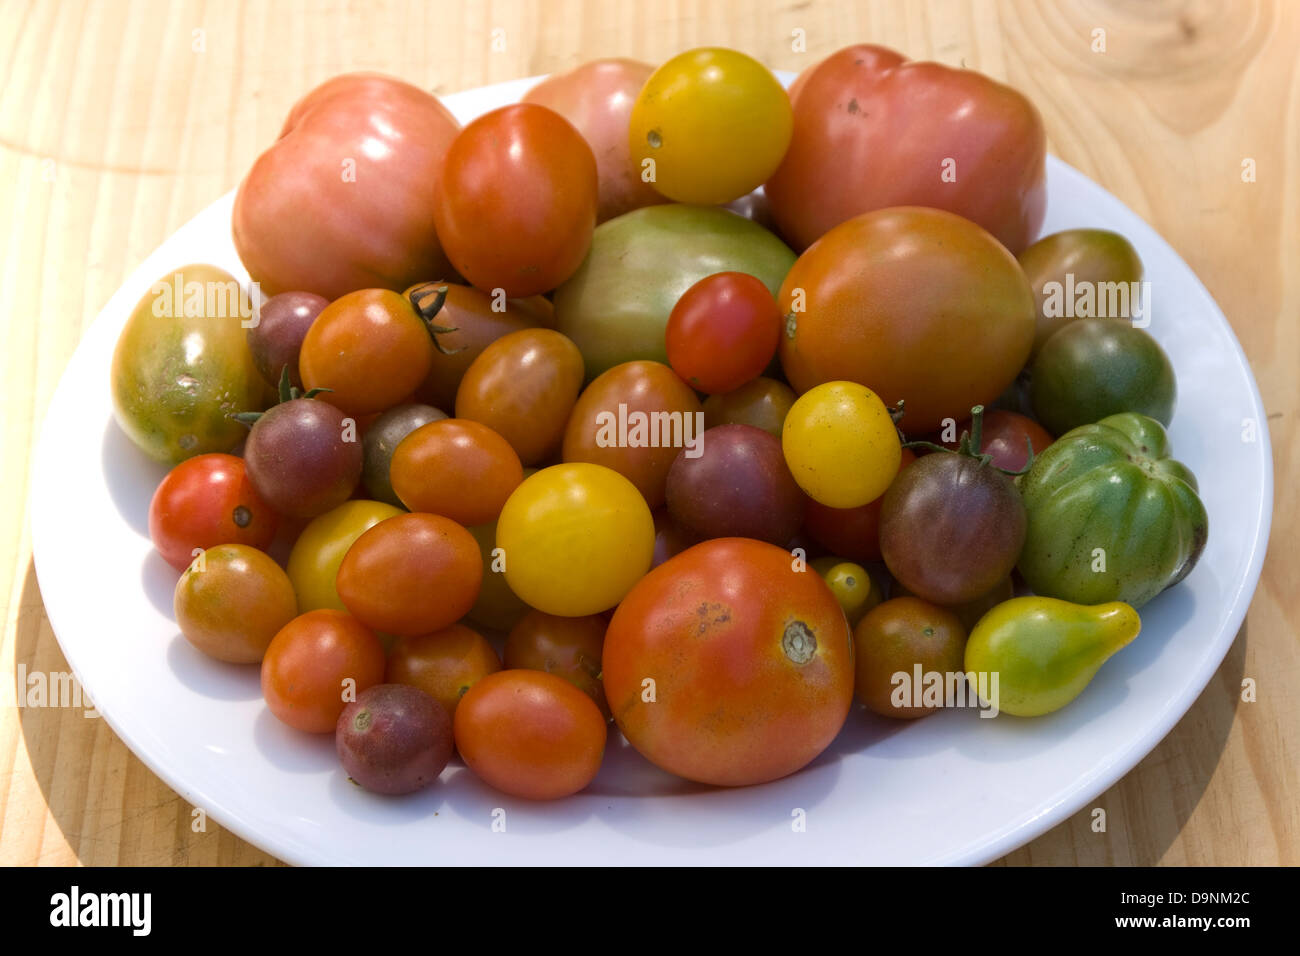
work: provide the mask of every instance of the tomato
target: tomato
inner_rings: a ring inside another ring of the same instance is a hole
[[[682,53],[663,64],[646,82],[633,105],[627,135],[634,165],[652,178],[656,190],[675,201],[708,205],[727,203],[751,192],[775,172],[790,143],[793,119],[790,101],[781,85],[766,67],[743,53],[723,48],[700,48]]]
[[[363,438],[363,466],[362,479],[369,497],[401,508],[401,501],[393,490],[391,482],[391,461],[396,448],[405,437],[421,426],[448,417],[444,412],[432,406],[415,403],[395,405],[376,417],[365,430]]]
[[[529,296],[555,288],[577,270],[588,250],[597,215],[598,179],[593,151],[572,124],[551,109],[524,102],[497,109],[471,122],[449,147],[442,176],[435,183],[434,223],[452,264],[474,285],[483,290],[503,289],[507,296]]]
[[[653,509],[664,503],[668,472],[681,448],[699,442],[703,429],[701,404],[693,391],[667,366],[649,360],[622,364],[600,375],[581,393],[568,420],[562,446],[562,456],[565,462],[587,462],[609,467],[631,481]]]
[[[305,389],[328,388],[319,397],[355,417],[384,411],[407,397],[427,378],[434,350],[424,318],[416,310],[411,300],[399,293],[381,289],[365,289],[345,295],[328,305],[311,325],[303,342],[299,359],[300,372]]]
[[[758,377],[734,390],[721,394],[710,395],[703,404],[705,428],[710,429],[722,424],[745,424],[761,428],[780,439],[785,418],[796,399],[794,392],[785,384],[770,378]]]
[[[771,232],[740,216],[720,208],[671,204],[638,209],[600,225],[593,234],[590,253],[577,272],[555,291],[556,328],[573,340],[583,354],[587,374],[591,379],[619,364],[633,360],[667,361],[665,330],[672,309],[688,288],[715,272],[736,271],[756,276],[775,295],[795,259],[792,251]]]
[[[509,795],[538,800],[560,798],[583,790],[595,777],[602,761],[607,734],[605,721],[593,700],[561,677],[532,670],[507,670],[482,678],[462,699],[454,719],[455,746],[471,771],[487,784]]]
[[[456,417],[480,422],[496,431],[510,444],[524,465],[532,465],[552,457],[559,451],[566,424],[584,381],[583,359],[578,349],[569,339],[552,329],[528,329],[506,335],[487,346],[467,371],[456,394]]]
[[[880,561],[879,522],[883,495],[866,504],[855,508],[843,509],[832,508],[810,499],[805,512],[804,530],[814,541],[838,557],[855,561]],[[900,472],[916,459],[915,454],[909,449],[902,448],[898,472]]]
[[[796,569],[789,551],[742,537],[706,541],[675,556],[646,575],[618,606],[606,635],[602,659],[604,684],[611,712],[630,744],[659,767],[698,782],[727,786],[757,784],[788,775],[808,764],[832,742],[848,716],[853,690],[852,637],[843,611],[819,575]]]
[[[221,544],[244,544],[263,550],[270,546],[280,519],[256,491],[247,477],[243,460],[232,455],[212,453],[188,459],[172,469],[155,490],[149,509],[149,533],[154,546],[166,561],[178,570],[184,570],[194,558],[194,550],[209,548]]]
[[[1046,341],[1030,369],[1030,399],[1036,416],[1053,434],[1062,435],[1077,427],[1092,424],[1112,415],[1130,412],[1153,418],[1168,427],[1173,417],[1177,388],[1173,366],[1164,350],[1149,333],[1118,319],[1079,319],[1066,325]]]
[[[378,630],[397,635],[412,635],[437,631],[458,621],[473,605],[478,596],[483,571],[477,544],[465,528],[448,518],[432,514],[403,514],[380,522],[357,538],[341,563],[336,582],[337,592],[347,609],[363,623]]]
[[[923,717],[941,708],[947,699],[940,694],[936,702],[925,698],[926,675],[938,674],[946,691],[949,675],[964,674],[963,658],[967,631],[953,612],[912,597],[900,597],[880,604],[868,612],[854,628],[856,697],[870,710],[887,717],[904,718]],[[921,681],[916,680],[919,667]]]
[[[759,279],[744,273],[726,272],[706,277],[686,291],[673,309],[666,327],[666,351],[673,370],[695,388],[710,394],[729,392],[759,376],[775,356],[782,320],[773,296]]]
[[[1015,254],[1027,246],[1042,225],[1046,204],[1046,137],[1039,113],[1023,94],[975,72],[928,62],[910,62],[892,51],[870,44],[846,47],[802,73],[791,91],[794,112],[793,138],[779,169],[766,183],[766,192],[781,233],[802,250],[839,224],[865,212],[891,206],[915,205],[942,208],[978,223]]]
[[[293,619],[277,633],[267,649],[261,665],[261,685],[264,698],[272,713],[289,726],[311,733],[332,733],[345,706],[362,691],[383,681],[385,662],[384,650],[378,636],[345,612],[323,609],[308,612]]]
[[[609,714],[600,677],[602,649],[607,622],[603,616],[559,617],[532,609],[511,629],[505,644],[503,659],[506,668],[539,670],[562,677],[591,697],[607,719]]]
[[[361,477],[363,466],[363,450],[357,435],[357,423],[335,406],[315,398],[297,398],[277,404],[257,418],[250,430],[244,450],[244,459],[250,481],[261,496],[280,513],[299,518],[312,518],[336,507],[351,496]]]
[[[836,598],[844,612],[851,627],[856,625],[867,612],[882,602],[883,598],[879,586],[864,567],[858,564],[845,561],[833,556],[815,559],[810,566],[821,576]]]
[[[1034,301],[1028,282],[1013,256],[990,235],[969,221],[939,210],[908,206],[870,212],[839,225],[808,249],[793,266],[778,297],[788,322],[780,346],[781,362],[791,386],[801,393],[824,381],[855,381],[874,390],[890,408],[905,399],[902,427],[911,435],[936,429],[945,417],[964,418],[975,404],[990,404],[1015,379],[1027,359],[1034,335]]]
[[[303,340],[314,321],[329,304],[324,298],[308,292],[283,292],[268,299],[260,308],[257,324],[247,330],[247,343],[259,373],[267,384],[273,388],[277,388],[284,369],[288,369],[290,386],[302,388],[299,366],[299,356]]]
[[[416,400],[443,410],[454,410],[459,383],[472,363],[490,343],[512,332],[552,324],[553,319],[531,305],[532,299],[511,299],[505,301],[474,288],[453,283],[439,283],[435,286],[426,283],[407,292],[416,292],[416,300],[428,310],[435,299],[435,288],[447,288],[445,300],[434,321],[435,326],[455,330],[436,334],[441,349],[434,352],[430,372],[415,393]]]
[[[358,289],[381,287],[398,290],[447,268],[433,221],[434,195],[446,154],[460,126],[434,96],[400,80],[376,74],[356,73],[334,77],[312,90],[293,107],[276,141],[257,159],[241,183],[235,199],[232,226],[236,250],[250,274],[268,296],[293,289],[311,292],[332,300]]]
[[[463,525],[483,524],[495,520],[507,498],[523,479],[522,466],[517,455],[506,440],[486,425],[462,419],[443,419],[422,426],[403,439],[393,454],[390,474],[394,491],[410,510],[444,515]]]
[[[508,587],[500,554],[493,554],[496,549],[496,522],[467,528],[479,546],[483,568],[482,584],[479,595],[474,605],[466,615],[469,621],[485,628],[507,632],[530,608]],[[528,469],[526,474],[534,470]]]
[[[285,572],[265,552],[240,544],[226,544],[207,549],[200,560],[196,559],[179,578],[174,594],[174,615],[182,633],[197,649],[219,660],[235,663],[255,663],[260,661],[272,639],[298,612],[294,590]]]
[[[782,444],[787,465],[801,488],[816,501],[833,508],[857,508],[881,496],[899,471],[902,451],[896,427],[880,398],[869,389],[851,382],[829,382],[813,388],[795,402],[783,425]]]
[[[976,624],[990,609],[1014,597],[1014,584],[1010,576],[1002,580],[989,591],[972,600],[958,604],[942,606],[956,615],[968,633],[974,628]],[[910,596],[917,597],[902,583],[894,579],[889,593],[891,598]]]
[[[453,718],[461,698],[478,680],[501,669],[501,661],[494,649],[482,635],[465,625],[456,624],[436,632],[398,638],[388,658],[385,681],[417,687],[437,700]]]
[[[648,64],[625,58],[609,58],[590,61],[564,73],[553,74],[530,89],[522,98],[522,102],[533,103],[552,109],[573,124],[590,146],[596,160],[599,184],[598,221],[603,222],[636,208],[667,201],[649,184],[642,181],[639,170],[631,160],[627,133],[633,102],[654,70]]]
[[[399,508],[376,501],[353,500],[348,501],[310,521],[301,531],[292,548],[287,563],[287,572],[297,597],[299,608],[302,612],[325,608],[346,610],[335,585],[339,567],[351,546],[362,533],[382,521],[403,513]]]
[[[698,543],[701,539],[696,535],[678,526],[673,520],[665,506],[653,512],[653,517],[655,528],[655,544],[651,567],[657,567],[669,558]]]
[[[246,435],[245,427],[230,417],[231,411],[254,411],[264,406],[265,388],[249,348],[240,307],[245,304],[251,313],[252,300],[244,301],[239,283],[229,274],[210,265],[187,265],[158,280],[138,302],[116,342],[111,367],[111,392],[115,419],[128,437],[152,459],[172,465],[198,454],[230,452]]]
[[[1040,425],[1032,419],[1018,413],[1004,410],[986,410],[983,414],[980,452],[992,455],[992,465],[1010,472],[1019,472],[1025,467],[1031,446],[1035,457],[1052,443],[1052,436]],[[944,446],[956,450],[959,445],[961,435],[970,431],[972,423],[968,420],[955,424],[951,433],[957,437],[951,441],[940,441]]]
[[[1037,305],[1037,327],[1033,349],[1034,356],[1055,332],[1074,318],[1138,318],[1137,303],[1131,299],[1132,286],[1143,279],[1143,263],[1130,242],[1119,234],[1105,230],[1080,228],[1063,231],[1043,237],[1019,254],[1018,260],[1030,283]],[[1112,309],[1112,290],[1116,298]]]
[[[655,540],[654,521],[644,499],[631,482],[611,469],[588,463],[572,463],[545,468],[526,479],[509,497],[497,523],[497,546],[504,550],[505,574],[511,589],[529,605],[553,615],[582,616],[600,612],[618,603],[650,566]]]

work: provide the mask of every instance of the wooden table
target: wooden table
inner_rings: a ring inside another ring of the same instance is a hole
[[[799,70],[849,42],[874,40],[916,57],[976,67],[1025,91],[1043,112],[1051,151],[1101,183],[1151,223],[1191,264],[1226,312],[1254,367],[1269,414],[1278,490],[1270,551],[1248,620],[1215,678],[1175,730],[1127,777],[1070,820],[1005,859],[1017,864],[1295,864],[1300,861],[1300,706],[1297,640],[1300,583],[1296,483],[1300,478],[1300,332],[1300,3],[1152,2],[990,3],[736,2],[685,0],[669,3],[553,2],[311,4],[171,2],[0,2],[0,280],[4,413],[0,428],[0,579],[5,585],[0,690],[0,864],[268,864],[275,860],[214,825],[193,833],[190,807],[137,760],[105,724],[75,710],[14,708],[15,668],[53,672],[67,667],[48,623],[32,565],[27,503],[30,454],[53,389],[83,330],[133,267],[180,225],[233,185],[273,137],[292,102],[320,80],[349,69],[385,70],[439,93],[565,68],[594,57],[620,55],[656,62],[698,44],[734,45],[776,68]],[[1240,701],[1242,677],[1258,681],[1257,702]],[[1091,807],[1107,809],[1107,832],[1093,833]],[[1244,158],[1255,159],[1256,182],[1241,181]]]

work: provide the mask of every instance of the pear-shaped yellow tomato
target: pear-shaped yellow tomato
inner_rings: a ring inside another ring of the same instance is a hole
[[[867,387],[852,382],[839,381],[820,384],[802,395],[789,410],[783,425],[782,442],[785,459],[797,483],[813,500],[832,508],[847,509],[866,505],[883,494],[899,471],[902,453],[898,432],[881,399]]]
[[[361,534],[381,521],[402,514],[402,510],[386,503],[364,500],[351,500],[313,519],[301,532],[292,549],[287,565],[287,572],[297,597],[300,613],[320,609],[346,610],[336,591],[335,582],[340,564],[350,547]]]
[[[604,611],[619,602],[651,566],[656,532],[651,511],[634,484],[614,470],[590,463],[569,463],[545,468],[526,479],[512,493],[498,518],[496,544],[503,552],[506,579],[511,589],[530,606],[557,616],[584,616]]]
[[[1088,606],[1045,597],[1032,596],[1013,599],[999,604],[982,617],[971,633],[965,651],[965,670],[976,676],[981,695],[986,688],[993,706],[1017,716],[1039,716],[1060,709],[1080,694],[1106,660],[1136,637],[1141,627],[1139,615],[1130,605],[1120,602]]]

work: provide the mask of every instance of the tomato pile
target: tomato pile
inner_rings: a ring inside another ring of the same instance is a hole
[[[1064,708],[1141,628],[1137,609],[1192,571],[1209,533],[1194,475],[1172,456],[1166,433],[1177,394],[1170,360],[1138,319],[1149,319],[1139,256],[1122,236],[1089,228],[1037,238],[1045,212],[1045,136],[1037,111],[1020,93],[973,72],[908,61],[880,47],[850,46],[805,71],[787,93],[763,65],[731,49],[690,50],[657,68],[626,60],[601,60],[544,81],[518,102],[460,126],[434,96],[390,77],[362,74],[334,78],[303,97],[236,193],[232,236],[256,290],[205,264],[162,278],[131,315],[113,358],[112,391],[117,420],[143,453],[172,467],[153,495],[148,527],[157,552],[178,572],[174,608],[180,631],[204,655],[259,668],[266,707],[302,734],[333,734],[344,771],[367,790],[396,795],[433,784],[455,753],[485,784],[521,798],[554,799],[582,791],[599,771],[611,720],[647,760],[686,779],[728,787],[794,774],[823,753],[859,704],[887,718],[914,719],[954,705],[1031,717]]]

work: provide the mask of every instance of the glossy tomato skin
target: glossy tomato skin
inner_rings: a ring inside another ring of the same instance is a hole
[[[174,615],[183,635],[197,649],[214,658],[233,663],[255,663],[260,661],[275,634],[298,614],[294,588],[285,572],[264,552],[245,545],[228,544],[206,549],[201,565],[197,560],[181,575],[174,593]]]
[[[357,538],[340,565],[336,585],[341,601],[361,622],[380,631],[400,635],[415,635],[439,630],[456,622],[473,606],[480,589],[483,570],[477,543],[465,528],[448,518],[433,514],[415,513],[399,515],[376,524]]]
[[[733,391],[709,396],[703,404],[706,429],[729,423],[753,425],[780,439],[786,416],[796,400],[796,396],[789,386],[774,379],[760,376]]]
[[[614,719],[635,748],[661,768],[698,782],[727,786],[757,784],[785,776],[807,765],[830,744],[847,718],[853,694],[852,638],[843,610],[819,574],[807,568],[796,570],[789,551],[749,539],[730,538],[707,541],[683,552],[649,573],[620,604],[607,631],[602,659],[605,690]],[[653,679],[653,702],[648,701],[646,679]]]
[[[400,508],[379,501],[350,500],[311,520],[299,534],[291,550],[286,567],[302,612],[325,608],[346,610],[336,588],[338,570],[348,550],[360,535],[381,521],[402,514]]]
[[[883,496],[856,508],[839,509],[826,506],[810,499],[805,514],[803,530],[816,542],[837,557],[860,562],[880,561],[879,523]],[[899,473],[917,458],[909,448],[902,448]]]
[[[455,624],[433,633],[399,637],[388,656],[385,679],[389,682],[416,687],[437,701],[453,716],[462,697],[479,679],[502,669],[501,660],[492,645],[478,632],[462,624]]]
[[[273,406],[254,423],[245,446],[244,459],[250,480],[261,495],[281,514],[301,518],[311,518],[337,507],[349,498],[360,480],[363,464],[362,446],[356,431],[356,423],[335,406],[317,399],[300,398]]]
[[[301,292],[284,292],[270,298],[260,309],[257,325],[247,329],[247,342],[260,375],[267,384],[273,387],[278,386],[283,369],[288,368],[291,386],[302,387],[299,365],[299,356],[303,340],[315,319],[330,303],[316,294]]]
[[[893,206],[931,206],[950,211],[980,224],[1015,254],[1035,239],[1044,219],[1046,203],[1046,137],[1039,113],[1025,96],[972,70],[953,69],[933,62],[913,62],[880,46],[858,45],[843,49],[802,73],[791,92],[794,110],[794,135],[780,167],[766,184],[766,192],[781,233],[798,249],[806,248],[837,225],[867,211]]]
[[[463,525],[477,525],[495,521],[506,500],[523,479],[523,470],[517,455],[505,439],[486,425],[464,419],[452,418],[431,422],[418,428],[401,441],[393,455],[390,475],[394,491],[410,510],[444,515]]]
[[[634,209],[668,201],[649,184],[643,181],[629,151],[627,130],[633,103],[654,70],[649,64],[625,58],[591,60],[567,72],[554,74],[530,89],[521,100],[552,109],[573,124],[591,147],[596,162],[599,181],[598,221],[603,222]]]
[[[323,609],[300,614],[278,632],[270,644],[262,661],[261,686],[267,706],[277,718],[292,727],[310,733],[332,733],[348,701],[344,690],[357,694],[383,681],[384,671],[384,649],[378,637],[369,629],[345,612]]]
[[[1027,416],[1007,410],[984,410],[982,420],[981,452],[992,455],[992,465],[1011,472],[1021,471],[1027,464],[1030,446],[1035,457],[1042,453],[1053,441],[1052,436],[1037,422]],[[967,420],[956,424],[954,431],[957,440],[938,442],[956,451],[960,443],[960,436],[971,431],[971,421]]]
[[[363,468],[362,479],[369,497],[399,507],[403,507],[391,484],[391,465],[394,452],[402,440],[422,425],[448,418],[447,414],[433,406],[416,403],[409,403],[394,406],[378,416],[365,431],[363,439]]]
[[[592,699],[564,678],[534,670],[506,670],[484,677],[462,697],[454,719],[456,748],[472,772],[490,786],[510,795],[537,800],[559,799],[585,789],[599,770],[607,737],[606,721]]]
[[[635,361],[616,366],[595,379],[580,395],[569,418],[562,445],[562,457],[565,462],[585,462],[602,465],[620,473],[636,486],[652,509],[664,504],[668,472],[689,432],[691,440],[698,440],[702,433],[702,408],[696,395],[668,366],[652,361]],[[658,413],[667,413],[670,421],[680,422],[681,431],[676,444],[660,442],[652,444],[648,430],[641,442],[634,442],[633,416],[647,416],[644,421],[651,422]],[[629,425],[621,442],[617,427],[624,411]]]
[[[194,558],[193,551],[223,544],[245,544],[263,551],[270,545],[279,522],[279,516],[256,491],[246,474],[244,461],[236,456],[219,453],[210,453],[191,458],[174,467],[155,490],[149,510],[149,530],[154,546],[168,563],[178,570],[185,570]]]
[[[609,714],[600,677],[603,641],[608,622],[603,616],[561,617],[534,610],[520,619],[508,634],[504,648],[503,661],[506,668],[539,670],[562,677],[591,697],[607,719]]]
[[[440,775],[453,753],[452,721],[445,709],[417,689],[400,685],[380,684],[363,691],[340,715],[336,728],[336,748],[342,765],[351,780],[370,791],[390,795],[410,793],[432,784]]]
[[[507,440],[524,465],[534,465],[558,454],[566,425],[585,378],[582,355],[572,341],[555,330],[542,328],[513,332],[490,344],[468,369],[456,394],[456,416],[489,426]]]
[[[268,296],[291,290],[309,291],[330,300],[361,288],[401,289],[429,275],[448,270],[433,222],[434,192],[447,151],[460,127],[438,99],[408,83],[377,74],[357,73],[335,77],[312,90],[292,108],[278,139],[257,159],[237,190],[232,224],[235,246],[250,274]]]
[[[597,214],[598,176],[591,148],[572,124],[554,111],[530,102],[496,109],[469,124],[449,147],[443,172],[435,187],[434,222],[452,263],[473,285],[484,290],[503,289],[508,297],[530,296],[555,288],[577,270],[589,248]]]
[[[877,605],[860,620],[854,630],[855,656],[855,690],[857,698],[870,710],[883,716],[904,719],[923,717],[940,709],[920,701],[922,688],[913,683],[905,685],[894,680],[894,675],[902,673],[912,678],[919,664],[922,673],[954,674],[963,672],[967,630],[953,612],[913,597],[898,597]],[[910,687],[910,693],[901,692]]]
[[[1035,330],[1035,307],[1028,281],[1013,256],[988,233],[970,221],[934,208],[901,207],[878,210],[846,221],[821,238],[800,257],[786,278],[778,300],[788,321],[780,345],[781,364],[792,387],[801,394],[821,383],[836,380],[854,381],[875,391],[890,409],[905,399],[902,429],[920,435],[939,427],[945,417],[965,418],[975,404],[991,404],[1017,376],[1028,357]]]
[[[673,308],[666,329],[666,347],[670,366],[692,387],[711,395],[733,391],[759,376],[774,358],[783,321],[774,298],[762,281],[746,273],[724,272],[706,277],[686,291]]]

